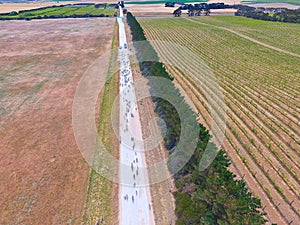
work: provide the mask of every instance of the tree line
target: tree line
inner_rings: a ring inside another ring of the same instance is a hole
[[[218,224],[227,225],[244,224],[265,224],[265,220],[260,199],[253,196],[247,188],[244,180],[237,180],[234,174],[229,171],[230,161],[224,149],[218,151],[216,145],[211,141],[211,137],[208,130],[201,124],[197,122],[197,116],[184,100],[184,98],[172,82],[171,87],[165,88],[160,82],[152,82],[151,77],[162,77],[172,81],[174,79],[166,70],[164,64],[158,61],[158,57],[156,52],[146,38],[142,28],[134,16],[129,11],[127,14],[127,21],[130,27],[134,44],[142,73],[149,81],[151,95],[156,96],[161,96],[157,93],[169,92],[166,94],[172,96],[172,101],[176,103],[176,108],[168,101],[159,97],[152,97],[156,105],[155,110],[161,118],[165,121],[167,128],[167,134],[164,140],[166,148],[171,153],[180,151],[176,156],[178,161],[191,149],[185,148],[181,148],[176,145],[181,141],[180,138],[181,133],[188,133],[195,129],[197,137],[196,150],[192,149],[192,155],[188,162],[174,176],[175,184],[177,189],[173,194],[175,198],[176,207],[175,211],[177,218],[176,225]],[[209,166],[203,171],[199,171],[199,164],[206,148],[212,153],[217,152],[217,156]],[[168,169],[172,172],[174,164],[170,163]],[[182,122],[189,125],[181,127]],[[189,146],[187,142],[181,146]],[[196,122],[196,129],[192,124]],[[186,142],[192,141],[187,138]]]
[[[95,15],[89,14],[87,13],[85,14],[76,15],[76,14],[68,16],[64,15],[53,15],[33,16],[22,16],[15,18],[3,17],[2,18],[0,14],[0,20],[24,20],[41,19],[51,19],[68,18],[82,18],[99,17],[110,17],[110,15],[103,14]]]
[[[239,5],[237,12],[234,14],[237,16],[242,16],[250,18],[263,20],[272,21],[286,22],[295,23],[300,23],[300,9],[290,10],[292,9],[282,8],[267,8],[261,7],[257,8],[244,5]]]

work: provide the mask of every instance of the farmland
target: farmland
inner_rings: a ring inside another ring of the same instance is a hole
[[[285,1],[281,0],[245,0],[241,2],[244,3],[286,3],[298,5],[300,4],[298,0],[283,0]]]
[[[159,0],[155,1],[157,0],[150,1],[144,0],[146,1],[130,1],[125,4],[143,4],[141,5],[150,4],[161,4],[159,3],[163,4],[170,1],[165,0]],[[184,0],[180,2],[186,3],[193,2],[194,2],[193,0]],[[207,2],[207,0],[199,0],[201,1],[197,1],[200,2]]]
[[[262,21],[240,17],[229,16],[233,11],[224,10],[210,16],[188,17],[184,11],[181,18],[173,18],[173,8],[151,1],[126,3],[126,18],[114,6],[111,0],[107,3],[77,3],[65,5],[36,3],[14,6],[14,13],[0,8],[0,50],[0,224],[137,224],[140,220],[144,224],[260,224],[297,225],[300,217],[300,24]],[[101,143],[118,162],[107,160],[102,155]],[[131,185],[122,184],[122,177],[127,167]],[[141,158],[139,144],[140,139],[147,152]],[[167,79],[170,87],[151,78]],[[137,182],[145,178],[150,186]],[[240,1],[224,0],[232,4]],[[142,80],[143,86],[137,84]],[[125,86],[129,88],[126,95]]]
[[[75,140],[72,125],[72,105],[76,88],[82,76],[94,60],[111,48],[115,20],[107,18],[91,19],[17,21],[1,21],[0,42],[1,51],[0,56],[0,137],[1,141],[0,174],[1,179],[0,188],[0,224],[81,224],[83,217],[89,179],[90,169],[80,153]]]
[[[226,104],[226,132],[222,147],[226,150],[232,161],[233,165],[232,170],[247,182],[248,187],[257,196],[261,198],[264,208],[268,215],[268,220],[273,223],[284,224],[294,221],[299,221],[300,208],[299,199],[300,148],[299,111],[299,76],[300,72],[299,61],[299,39],[300,25],[276,23],[228,16],[224,17],[204,17],[188,19],[183,18],[175,19],[139,19],[148,40],[161,41],[152,43],[161,58],[171,63],[166,67],[176,80],[189,94],[197,108],[199,115],[199,120],[210,129],[211,125],[210,115],[215,108],[211,106],[221,101],[220,96],[212,94],[215,88],[207,81],[205,90],[199,81],[205,82],[205,78],[201,71],[194,70],[200,60],[207,65],[211,72],[216,76]],[[179,53],[171,45],[180,45],[186,50]],[[188,52],[197,57],[198,61],[191,58]],[[212,102],[208,101],[207,95],[212,96]]]
[[[0,15],[0,19],[31,19],[52,18],[56,18],[77,17],[97,17],[112,16],[115,14],[115,10],[114,5],[103,4],[101,5],[90,4],[88,5],[73,5],[69,5],[53,6],[35,9],[30,10],[26,10],[18,12],[13,12]]]

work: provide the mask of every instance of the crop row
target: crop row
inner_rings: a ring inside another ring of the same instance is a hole
[[[262,101],[271,102],[272,102],[272,105],[275,100],[275,103],[277,102],[278,106],[275,108],[280,111],[278,112],[281,114],[285,117],[290,117],[291,119],[290,121],[286,122],[286,126],[287,125],[290,127],[296,127],[298,126],[298,122],[297,111],[295,111],[291,114],[290,111],[293,111],[289,106],[284,107],[286,105],[282,102],[280,102],[276,101],[277,100],[271,97],[273,96],[270,97],[272,90],[268,90],[268,94],[262,90],[266,89],[266,87],[261,87],[261,85],[255,83],[257,90],[256,92],[261,96],[265,96],[269,99],[262,99]],[[246,86],[249,82],[249,78],[247,82],[247,80],[242,80],[242,78],[238,78],[245,87],[246,89],[247,87]],[[234,78],[231,74],[229,73],[233,71],[226,71],[226,69],[222,68],[223,69],[227,72],[224,74],[229,76],[226,77],[233,77],[232,79],[236,79],[237,77],[235,76]],[[288,134],[292,137],[293,137],[298,134],[294,134],[290,132]],[[284,126],[280,126],[284,128],[285,132],[287,132],[287,128]],[[297,104],[291,103],[293,105],[297,108]],[[291,123],[294,123],[294,126],[291,126]],[[219,66],[221,67],[222,65],[220,62]],[[236,81],[236,85],[239,85],[238,81],[237,83]],[[278,93],[278,95],[282,96],[282,94]],[[215,62],[212,64],[216,64]],[[282,107],[284,110],[283,112]],[[273,104],[272,107],[274,107]],[[285,98],[280,98],[283,99]],[[273,114],[273,109],[272,112]]]
[[[167,33],[163,23],[158,24],[162,29],[156,27],[156,23],[147,24],[145,21],[146,35],[155,40],[163,40],[176,43],[184,46],[196,54],[209,65],[218,77],[225,95],[225,99],[228,107],[231,111],[227,114],[231,122],[227,124],[236,139],[248,154],[244,161],[250,158],[258,165],[264,164],[269,166],[259,167],[264,177],[267,178],[272,186],[269,186],[266,193],[272,192],[272,196],[274,196],[274,190],[279,193],[288,206],[299,216],[298,208],[300,207],[295,204],[288,205],[293,198],[299,198],[296,187],[300,184],[297,176],[299,159],[299,129],[297,129],[299,119],[297,112],[298,99],[292,96],[297,96],[296,89],[298,83],[288,82],[289,93],[284,103],[282,99],[277,99],[277,105],[273,106],[273,100],[275,103],[275,94],[272,101],[272,92],[277,94],[283,91],[274,88],[274,82],[263,83],[252,81],[253,77],[249,76],[242,79],[239,73],[235,76],[231,76],[232,69],[229,67],[234,63],[228,58],[222,60],[222,51],[227,50],[228,43],[223,43],[217,49],[215,43],[220,42],[229,37],[223,34],[223,40],[218,39],[204,28],[201,35],[193,30],[181,27],[174,31],[168,30]],[[260,77],[265,76],[265,80],[277,78],[269,75],[270,71],[262,73],[254,70],[249,73],[258,72]],[[172,51],[167,49],[163,51],[163,44],[156,48],[161,50],[161,55],[171,57]],[[210,107],[204,104],[205,100],[203,93],[197,92],[201,97],[202,110],[206,110]],[[240,67],[238,72],[241,73],[245,72],[245,64],[239,62],[235,64]],[[249,63],[255,65],[257,60],[253,56]],[[288,136],[293,136],[286,143],[285,140]],[[177,62],[188,56],[180,55],[181,57]],[[223,62],[229,64],[224,70]],[[185,68],[185,70],[191,72],[186,74],[190,75],[193,71]],[[262,87],[268,87],[267,91],[262,91]],[[285,111],[280,110],[283,106],[287,107]],[[209,45],[204,45],[208,40],[210,40]],[[279,65],[274,70],[280,71]],[[269,117],[275,112],[276,116]],[[189,63],[190,68],[195,65]],[[232,124],[237,124],[234,129]],[[194,42],[198,43],[195,48]],[[174,20],[170,23],[176,24]],[[292,212],[290,218],[294,217]],[[239,49],[239,51],[244,51],[244,49]],[[209,53],[213,51],[215,55]],[[249,83],[254,84],[249,87]],[[269,151],[272,155],[267,155]],[[290,74],[289,79],[293,78]],[[287,184],[292,190],[288,189]]]
[[[268,136],[273,140],[271,141],[275,141],[276,143],[276,139],[272,138],[274,137],[269,134]],[[246,105],[248,109],[250,107],[248,106],[247,105],[245,102],[244,106],[245,105]],[[247,114],[249,113],[247,112],[246,112]],[[265,124],[268,125],[270,124]],[[226,85],[225,86],[226,88]],[[233,91],[233,93],[234,93],[234,92]],[[265,131],[266,131],[266,130],[265,129]]]
[[[297,195],[295,182],[294,181],[292,185],[290,182],[286,177],[285,175],[283,176],[277,171],[281,170],[279,169],[284,170],[279,162],[278,164],[275,158],[269,157],[270,158],[264,160],[263,165],[264,163],[263,171],[265,173],[267,174],[269,180],[271,180],[275,187],[279,185],[276,185],[275,180],[279,179],[283,179],[287,182],[288,182],[291,187],[293,187],[292,191],[294,192],[294,195],[290,196],[290,198],[296,197]],[[261,147],[260,145],[258,150],[255,148],[254,139],[256,143],[260,141],[255,137],[251,139],[251,141],[248,140],[243,142],[239,136],[237,132],[235,132],[235,136],[237,136],[237,138],[247,150],[253,158],[258,165],[262,164],[261,159],[260,161],[258,160],[256,155],[260,155],[260,157],[265,158],[261,151],[260,153],[259,151]],[[238,118],[237,116],[233,117],[227,110],[227,114],[231,120],[235,122],[239,128],[240,131],[247,137],[248,137],[254,134],[249,134],[249,128],[247,124],[238,122]],[[270,168],[273,168],[269,171],[269,173],[273,172],[272,176],[267,173],[266,173],[266,169],[264,169],[269,164],[270,164]],[[278,189],[278,190],[282,196],[286,199],[285,194],[282,190]],[[226,103],[228,105],[232,102],[230,101]],[[252,143],[253,146],[254,144],[254,148],[250,147]],[[269,162],[269,160],[272,160],[272,158],[274,162]],[[236,110],[232,109],[232,113]],[[226,126],[229,126],[228,122]],[[196,86],[198,85],[194,84],[192,84]],[[162,48],[162,46],[159,47]],[[275,165],[272,164],[275,163]]]
[[[265,194],[271,203],[272,203],[273,207],[267,207],[266,210],[268,214],[274,210],[277,212],[269,214],[273,215],[271,220],[279,222],[281,218],[277,216],[280,215],[284,218],[288,213],[286,209],[289,205],[281,200],[277,200],[279,199],[278,193],[274,192],[274,188],[269,181],[270,179],[265,180],[264,176],[261,175],[259,169],[261,167],[257,167],[257,163],[254,163],[253,158],[249,152],[245,152],[243,142],[235,129],[231,126],[231,122],[227,120],[227,127],[229,128],[226,132],[226,140],[224,141],[222,146],[226,149],[230,149],[233,148],[237,154],[232,154],[232,151],[227,151],[230,156],[234,165],[237,165],[238,170],[240,171],[240,175],[249,183],[254,181],[250,179],[256,180],[255,185],[251,185],[248,187],[262,199],[264,203],[267,201],[264,196]],[[203,109],[202,105],[195,102],[196,106],[200,113],[202,118],[206,121],[208,120],[209,116]],[[193,89],[196,87],[192,87],[190,90],[188,87],[187,91],[188,91],[193,90],[193,92],[196,98],[200,95]],[[189,82],[180,82],[183,87],[190,86]],[[250,173],[247,171],[243,170],[243,165],[241,165],[241,162],[245,164]],[[170,69],[176,76],[178,79],[177,75],[180,76],[178,72]],[[257,192],[257,183],[260,187],[262,192]],[[225,142],[229,142],[231,146],[226,145]],[[236,159],[236,156],[241,157]],[[248,179],[250,175],[252,178]],[[278,186],[274,181],[272,182]]]
[[[287,130],[289,129],[285,128],[286,127],[281,124],[283,123],[279,124],[274,118],[271,119],[273,120],[271,120],[267,117],[265,121],[267,122],[265,122],[266,124],[264,125],[270,126],[271,124],[271,129],[275,129],[275,126],[279,127],[279,129],[282,129],[282,131],[287,132],[287,135],[290,135],[292,138],[295,137],[295,134]],[[256,103],[251,99],[250,98],[251,104],[253,104],[257,105],[257,103]],[[270,123],[272,122],[276,124],[277,125],[274,126]],[[278,132],[278,130],[274,130],[274,132]],[[233,84],[234,86],[239,85],[237,84]],[[274,139],[273,137],[273,141],[277,141]],[[291,127],[290,125],[292,124],[289,124],[290,128]],[[245,97],[243,96],[242,96],[243,98]],[[262,101],[263,103],[265,102],[263,101]],[[298,125],[296,124],[295,124],[296,126]],[[258,113],[257,111],[256,114]],[[269,120],[271,121],[267,121],[268,120]],[[282,146],[281,148],[283,148]],[[229,77],[230,79],[230,76]],[[226,85],[225,86],[226,88]],[[284,128],[286,129],[283,129]],[[297,137],[297,134],[296,135]]]
[[[265,220],[261,217],[264,215],[261,211],[261,205],[259,199],[255,198],[248,192],[244,181],[233,181],[234,177],[231,172],[223,170],[220,160],[224,163],[229,162],[227,157],[224,151],[220,151],[215,159],[209,167],[202,172],[208,176],[203,176],[203,173],[198,173],[197,166],[200,162],[200,159],[203,154],[205,146],[209,147],[213,151],[217,149],[213,143],[205,143],[209,134],[204,127],[200,125],[201,129],[199,133],[199,139],[195,152],[190,161],[186,164],[184,168],[175,175],[177,191],[173,194],[176,200],[176,207],[177,223],[186,223],[188,219],[190,224],[195,224],[205,220],[214,220],[220,223],[228,223],[227,218],[231,218],[234,213],[234,219],[230,219],[230,223],[245,223],[250,220],[262,225]],[[143,30],[130,13],[126,15],[135,40],[146,40],[143,34]],[[146,71],[146,76],[159,76],[166,77],[164,70],[159,71],[156,66]],[[142,67],[149,65],[164,65],[164,68],[169,65],[146,60],[148,61],[141,63]],[[187,193],[185,186],[187,183],[199,187],[191,193]],[[231,212],[232,206],[234,206],[236,195],[240,207],[244,210],[235,209]],[[231,197],[220,201],[218,197],[213,199],[208,196],[223,196],[225,194]],[[212,111],[222,112],[223,107],[214,106]],[[149,48],[146,52],[144,47],[142,48],[137,52],[149,54]],[[210,209],[210,204],[218,205],[219,210]],[[250,209],[250,213],[248,213],[250,205],[258,210],[254,211]],[[203,85],[208,84],[204,80],[200,80]],[[181,132],[185,133],[185,127],[181,127]],[[159,90],[167,91],[163,87],[159,87]],[[238,188],[232,191],[236,183]],[[216,82],[212,79],[208,79],[209,82]],[[176,115],[173,109],[171,116]],[[176,121],[173,121],[173,126],[176,126]],[[189,208],[185,207],[188,202]],[[190,217],[191,213],[196,216]],[[185,103],[182,98],[181,103]],[[169,92],[170,96],[173,93]],[[221,120],[225,118],[220,117]],[[208,219],[207,214],[210,215]],[[229,184],[228,180],[231,180]]]
[[[259,20],[250,20],[246,18],[237,17],[233,17],[219,16],[221,17],[207,18],[201,18],[200,22],[206,23],[212,25],[228,28],[256,39],[257,40],[282,49],[298,54],[300,54],[300,47],[298,43],[300,42],[299,35],[300,29],[298,24],[286,23],[276,23],[267,21]],[[192,20],[199,21],[196,17]]]

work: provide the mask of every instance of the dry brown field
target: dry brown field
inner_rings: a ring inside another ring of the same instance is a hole
[[[84,73],[92,62],[107,50],[111,49],[111,44],[115,19],[76,19],[24,21],[0,21],[0,28],[0,141],[0,197],[0,224],[80,224],[82,220],[87,189],[89,172],[89,167],[81,155],[76,144],[72,128],[72,103],[77,84]]]

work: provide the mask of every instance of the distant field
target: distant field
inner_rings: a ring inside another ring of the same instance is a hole
[[[288,3],[298,5],[300,5],[300,4],[299,0],[247,0],[243,1],[240,2],[244,3]],[[175,2],[177,1],[171,0],[156,0],[158,1],[152,0],[143,0],[141,1],[126,1],[125,4],[163,4],[167,2]],[[229,0],[219,1],[213,0],[215,1],[207,0],[202,0],[198,1],[192,0],[182,0],[184,1],[179,1],[184,3],[195,2],[210,2],[208,3],[215,2],[224,2],[227,4],[238,4],[240,3],[239,0],[233,1],[235,0]]]
[[[214,106],[222,99],[214,94],[217,87],[212,86],[202,71],[195,71],[196,65],[203,61],[218,80],[227,106],[226,137],[222,145],[231,158],[235,173],[244,179],[251,190],[255,195],[260,197],[271,222],[279,224],[287,224],[292,221],[300,221],[300,203],[295,200],[299,198],[300,170],[300,130],[299,126],[300,116],[299,108],[300,102],[300,39],[299,35],[300,25],[296,24],[277,23],[230,16],[207,17],[156,19],[144,18],[139,20],[149,40],[155,40],[166,41],[170,46],[165,43],[157,42],[153,44],[161,59],[166,59],[173,64],[166,67],[187,92],[196,105],[201,122],[210,129],[211,123],[210,112],[215,111]],[[184,51],[178,52],[171,47],[177,44],[184,47],[197,56],[196,60]],[[208,101],[207,95],[212,96],[212,105]]]
[[[35,3],[38,1],[34,0],[0,0],[0,3]],[[80,0],[58,0],[60,1],[54,0],[46,0],[42,2],[70,2],[79,1],[80,3]]]
[[[102,7],[96,7],[96,5],[71,5],[55,6],[29,10],[20,11],[19,13],[15,12],[8,13],[4,14],[0,14],[0,19],[36,19],[47,18],[51,18],[78,17],[87,17],[91,16],[95,17],[114,16],[116,12],[115,8],[111,5],[104,5],[104,4],[100,6]]]
[[[242,3],[287,3],[291,4],[300,5],[300,1],[298,0],[244,0],[246,1],[242,1]]]
[[[175,2],[177,1],[169,0],[171,1],[165,0],[156,0],[158,1],[152,0],[154,1],[148,0],[150,1],[144,0],[146,1],[131,1],[125,2],[125,6],[127,4],[163,4],[167,2]],[[194,1],[196,0],[184,0],[179,2],[187,3],[190,2],[196,2]],[[206,2],[209,0],[198,0],[200,1],[196,1],[197,2]]]

